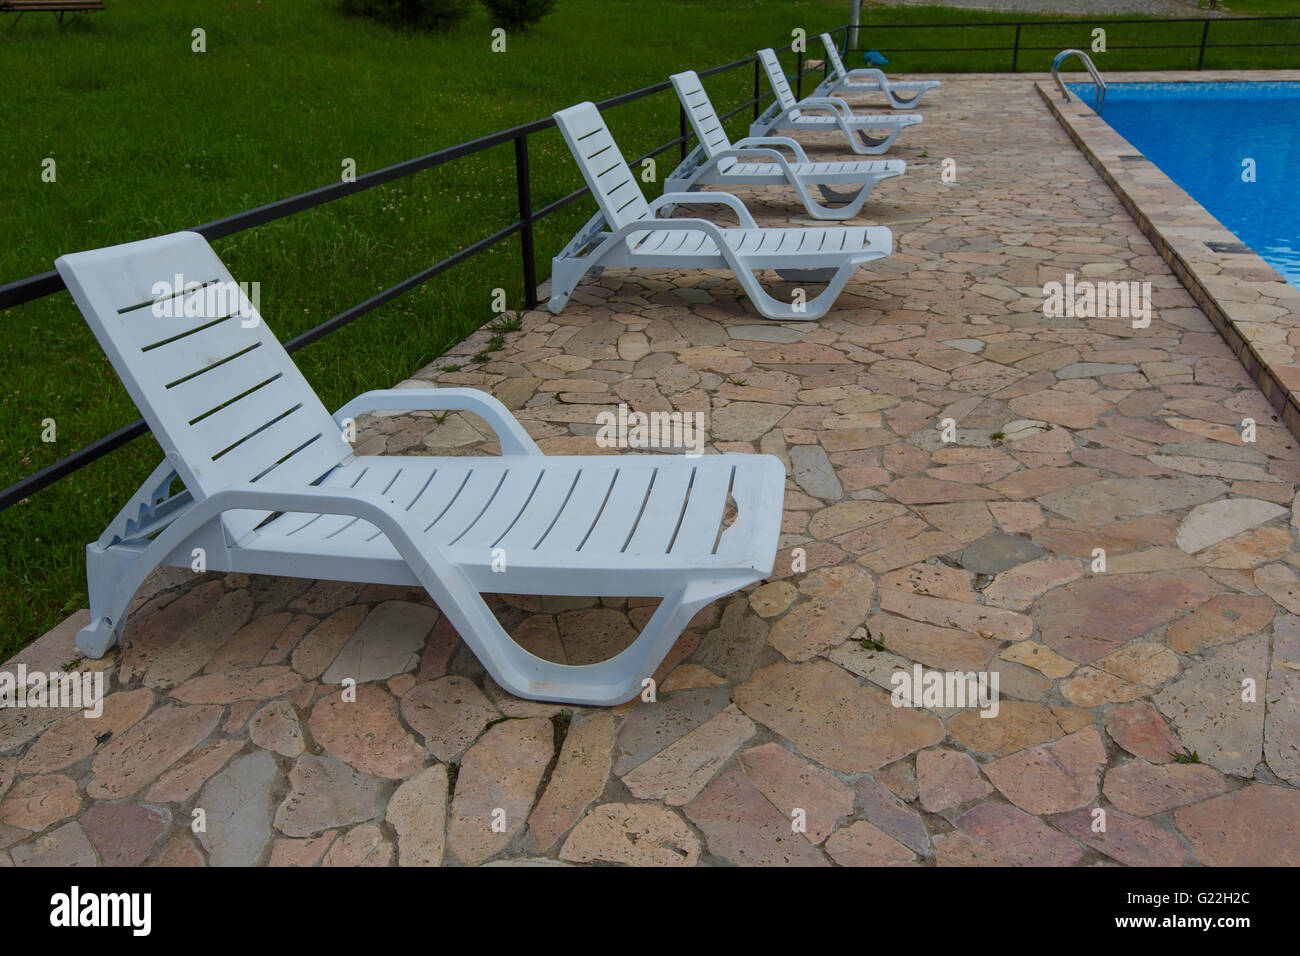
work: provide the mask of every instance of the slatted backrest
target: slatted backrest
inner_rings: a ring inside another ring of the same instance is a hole
[[[299,486],[314,482],[351,453],[328,412],[258,313],[246,290],[238,286],[204,238],[196,233],[185,232],[60,257],[54,264],[129,394],[195,500],[238,484],[263,482]],[[265,512],[228,512],[223,521],[236,541],[263,519]]]
[[[831,37],[829,33],[822,33],[820,37],[825,47],[833,75],[842,79],[847,77],[847,72],[845,69],[838,47]]]
[[[625,225],[651,216],[649,207],[632,172],[628,166],[598,110],[592,102],[584,102],[557,112],[553,116],[585,179],[611,228],[615,230]]]
[[[695,71],[685,71],[671,76],[671,80],[680,101],[707,156],[711,158],[717,153],[732,147],[726,131]]]
[[[796,105],[796,100],[787,78],[776,54],[770,47],[758,51],[759,58],[767,74],[770,83],[776,95],[781,110],[787,110]]]

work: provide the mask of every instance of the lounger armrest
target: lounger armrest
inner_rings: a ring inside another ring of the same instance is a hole
[[[882,83],[882,87],[888,83],[887,77],[881,70],[874,68],[855,68],[847,71],[846,76],[848,80],[852,81],[855,76],[865,76]]]
[[[739,198],[731,194],[722,192],[691,193],[678,192],[674,193],[665,193],[650,203],[650,209],[653,214],[666,205],[676,205],[720,204],[727,206],[736,213],[742,227],[755,228],[757,224],[752,215]]]
[[[357,396],[337,411],[333,417],[341,427],[344,420],[365,412],[380,411],[438,411],[451,410],[472,412],[484,420],[498,434],[503,454],[519,454],[538,455],[542,452],[520,423],[500,401],[482,390],[465,388],[422,388],[408,389],[373,390]]]
[[[770,137],[747,137],[732,143],[733,148],[744,149],[761,146],[783,146],[791,149],[795,156],[797,162],[809,162],[808,158],[802,146],[795,140],[789,137],[777,136]]]
[[[820,97],[812,96],[799,101],[795,108],[802,110],[812,108],[827,109],[851,119],[854,114],[846,101],[837,97],[831,96]]]

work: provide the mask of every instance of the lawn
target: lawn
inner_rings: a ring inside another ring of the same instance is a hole
[[[178,230],[337,180],[347,158],[363,172],[533,119],[585,98],[596,100],[663,80],[676,69],[708,67],[750,55],[757,46],[787,44],[795,26],[815,34],[846,19],[842,0],[749,0],[560,0],[556,12],[530,33],[510,36],[505,53],[491,53],[490,22],[480,9],[450,35],[412,35],[338,16],[321,0],[139,3],[109,1],[109,9],[60,30],[51,16],[30,14],[14,29],[0,28],[0,77],[7,103],[0,166],[7,187],[0,213],[0,284],[49,269],[58,254]],[[512,148],[507,145],[218,241],[215,246],[237,279],[260,282],[263,313],[282,340],[297,334],[512,221],[517,215]],[[66,293],[0,313],[9,334],[0,356],[0,412],[7,424],[0,443],[0,485],[7,485],[138,417]],[[147,436],[0,514],[0,660],[85,602],[82,552],[160,457],[157,445]],[[389,386],[427,364],[487,319],[494,288],[506,288],[514,306],[523,296],[514,238],[296,354],[300,366],[331,408],[364,389]],[[892,69],[1007,69],[1009,53],[890,53],[891,48],[1010,44],[1013,27],[977,31],[864,31],[864,44],[886,50]],[[638,156],[677,134],[678,107],[670,91],[614,109],[607,117],[627,156]],[[550,130],[531,139],[533,205],[540,208],[581,185],[557,132]],[[549,274],[549,259],[594,209],[584,199],[538,224],[538,277]],[[869,23],[1008,22],[1012,17],[933,8],[867,9]],[[753,73],[743,68],[705,81],[720,109],[749,97]],[[1024,30],[1024,45],[1088,45],[1087,28],[1058,26]],[[1241,66],[1281,65],[1296,52],[1227,50]],[[1116,27],[1109,42],[1117,46],[1175,25]],[[1021,56],[1020,69],[1046,69],[1048,53]],[[190,51],[195,28],[206,31],[206,53]],[[43,420],[56,420],[56,442],[42,442]],[[41,179],[47,157],[55,160],[55,182]],[[1126,68],[1127,60],[1102,59],[1102,69]],[[732,134],[744,135],[746,115],[733,120]],[[677,154],[660,157],[659,180]]]

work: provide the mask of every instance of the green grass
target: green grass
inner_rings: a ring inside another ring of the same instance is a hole
[[[364,172],[536,118],[583,99],[597,100],[659,81],[678,68],[701,68],[748,56],[759,46],[787,44],[795,26],[815,34],[846,19],[843,0],[565,0],[532,32],[510,37],[506,54],[489,53],[491,23],[480,8],[451,35],[414,35],[338,16],[320,0],[177,0],[154,5],[117,1],[61,30],[50,15],[28,14],[14,30],[0,24],[0,86],[6,93],[0,155],[6,202],[0,205],[0,283],[49,269],[60,253],[137,239],[187,227],[338,180],[345,157]],[[237,279],[260,282],[263,312],[276,335],[286,339],[507,224],[517,216],[512,148],[506,145],[214,243]],[[0,350],[0,484],[9,484],[138,417],[66,293],[3,312],[7,343]],[[0,515],[0,660],[85,603],[83,551],[158,460],[158,446],[146,436]],[[420,369],[491,316],[492,289],[506,288],[512,310],[522,303],[517,240],[510,240],[296,354],[297,361],[330,408],[368,388],[386,387]],[[891,48],[972,45],[974,31],[918,31],[905,42],[870,23],[1009,22],[1013,17],[937,8],[867,9],[865,43],[886,50],[892,70],[1005,70],[1008,54],[891,54]],[[627,157],[638,156],[677,134],[678,106],[670,91],[610,111],[609,122]],[[530,138],[534,206],[541,208],[582,183],[554,130]],[[586,199],[538,223],[538,277],[549,275],[549,259],[594,210]],[[726,110],[752,95],[749,68],[705,80],[717,106]],[[1080,28],[1048,27],[1032,43],[1086,46]],[[1278,65],[1295,52],[1237,51],[1235,66]],[[191,30],[206,30],[207,53],[191,53]],[[991,29],[987,45],[1010,44],[1010,27]],[[42,161],[56,160],[57,182],[41,182]],[[57,442],[40,441],[45,418],[57,422]],[[675,151],[659,157],[659,183],[676,159]],[[733,135],[743,135],[749,118],[742,114],[731,122]],[[1046,62],[1022,58],[1021,69],[1046,69]],[[515,329],[508,319],[495,329],[506,341]]]

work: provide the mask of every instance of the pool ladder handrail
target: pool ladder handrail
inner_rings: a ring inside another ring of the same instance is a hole
[[[1079,56],[1094,82],[1096,112],[1101,113],[1103,106],[1107,86],[1086,51],[1072,48],[1064,50],[1057,54],[1052,64],[1051,73],[1065,100],[1069,101],[1069,95],[1059,75],[1059,68],[1063,61],[1073,54]]]

